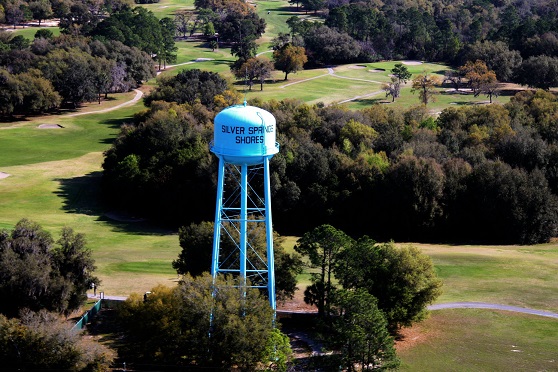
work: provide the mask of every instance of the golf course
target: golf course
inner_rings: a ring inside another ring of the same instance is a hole
[[[97,266],[96,275],[102,280],[97,290],[108,296],[126,296],[133,292],[144,293],[158,284],[173,286],[180,280],[170,264],[180,253],[178,231],[162,228],[158,223],[113,208],[100,201],[103,155],[118,135],[121,125],[131,121],[135,113],[146,109],[141,98],[157,84],[154,78],[136,91],[110,95],[100,103],[90,102],[75,110],[45,116],[31,117],[0,123],[0,229],[11,229],[22,217],[37,222],[57,240],[63,227],[68,226],[85,235]],[[508,311],[485,309],[432,309],[428,319],[402,332],[397,348],[403,371],[558,371],[558,319]],[[558,313],[558,240],[531,246],[454,245],[395,242],[399,245],[414,245],[432,258],[438,275],[443,280],[443,293],[435,304],[455,302],[481,302],[506,305]],[[407,108],[420,105],[418,95],[412,93],[410,82],[402,87],[400,97],[392,103],[381,86],[390,80],[390,70],[399,62],[404,64],[413,75],[425,72],[442,77],[449,66],[422,61],[383,61],[305,70],[290,75],[286,82],[282,71],[275,71],[260,91],[259,83],[247,90],[243,81],[236,81],[234,86],[248,99],[277,100],[295,98],[310,104],[341,105],[355,111],[377,103],[396,108]],[[173,75],[184,69],[200,69],[219,72],[234,82],[229,66],[235,60],[228,48],[213,50],[205,42],[179,39],[176,66],[168,66],[159,76]],[[286,1],[257,1],[257,13],[267,21],[266,34],[258,42],[260,55],[271,58],[269,43],[279,32],[288,32],[285,20],[294,15],[311,17]],[[455,91],[451,86],[442,86],[436,101],[428,104],[428,110],[434,116],[445,108],[465,105],[488,104],[488,98]],[[145,6],[159,17],[172,16],[176,10],[193,7],[193,0],[164,0]],[[296,299],[300,302],[309,278],[307,273],[300,275]],[[505,104],[514,92],[504,91],[492,104]],[[284,244],[288,251],[293,250],[297,237],[288,236]],[[32,38],[29,27],[13,31]]]

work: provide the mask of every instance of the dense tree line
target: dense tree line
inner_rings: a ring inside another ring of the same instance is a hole
[[[508,104],[445,109],[436,119],[430,117],[424,107],[399,110],[377,105],[360,111],[350,111],[337,107],[312,106],[293,100],[252,102],[276,116],[281,150],[272,160],[272,194],[275,228],[282,234],[301,234],[315,226],[328,222],[353,236],[366,234],[380,240],[421,240],[482,241],[498,243],[533,243],[547,241],[557,233],[558,151],[554,116],[558,109],[558,101],[555,95],[541,91],[524,91],[516,95]],[[214,106],[213,111],[199,103],[183,104],[152,102],[150,110],[138,116],[136,123],[126,126],[114,145],[106,154],[104,176],[106,194],[126,207],[176,226],[212,220],[215,200],[216,158],[210,154],[208,145],[212,138],[212,119],[221,106]]]
[[[468,61],[483,60],[490,70],[494,70],[499,81],[512,81],[542,89],[558,84],[552,71],[558,66],[558,10],[554,2],[544,0],[536,2],[520,1],[512,4],[508,2],[461,0],[448,3],[435,0],[421,3],[404,1],[360,2],[313,0],[305,0],[300,2],[306,10],[320,11],[323,21],[313,21],[303,20],[295,16],[288,20],[293,44],[304,47],[309,57],[309,65],[381,60],[416,59],[435,61],[443,61],[459,66]]]
[[[54,37],[48,29],[39,30],[32,42],[19,35],[15,36],[5,31],[0,31],[0,86],[4,87],[1,94],[1,115],[24,115],[51,111],[65,104],[76,106],[87,101],[101,100],[102,95],[118,92],[124,92],[134,88],[155,75],[154,60],[158,61],[160,69],[176,59],[174,40],[176,25],[171,18],[157,19],[152,12],[140,7],[131,8],[129,4],[116,1],[87,4],[77,1],[60,4],[60,10],[46,0],[39,0],[28,5],[43,3],[53,7],[52,13],[60,17],[61,36]],[[27,7],[26,3],[18,2],[21,8]]]
[[[148,54],[133,46],[128,46],[119,41],[109,40],[99,40],[78,36],[62,35],[58,37],[49,36],[48,33],[40,33],[32,42],[20,47],[9,44],[14,38],[0,31],[0,44],[2,43],[1,37],[6,36],[6,48],[0,48],[0,86],[4,87],[0,90],[1,115],[21,115],[46,112],[59,108],[63,103],[74,107],[84,102],[100,100],[102,95],[118,92],[125,92],[137,87],[144,81],[155,76],[153,60]]]

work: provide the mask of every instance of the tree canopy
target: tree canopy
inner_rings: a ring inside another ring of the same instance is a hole
[[[503,199],[499,213],[507,214],[509,223],[499,226],[488,203],[470,204],[468,190],[475,183],[477,192],[482,196],[482,187],[492,188],[486,177],[478,185],[471,172],[492,161],[507,164],[522,176],[515,181],[505,176],[502,190],[523,177],[534,177],[534,172],[540,172],[541,182],[524,183],[524,195],[537,194],[541,202],[554,205],[558,188],[558,178],[554,160],[558,133],[552,113],[558,112],[557,100],[553,93],[539,92],[521,92],[505,105],[484,105],[444,109],[435,120],[422,105],[403,110],[382,106],[373,106],[359,111],[305,104],[294,100],[260,102],[256,100],[250,103],[273,113],[277,120],[277,136],[282,150],[271,159],[271,185],[275,229],[283,235],[301,235],[322,224],[331,224],[353,236],[368,235],[381,240],[430,240],[513,243],[544,242],[558,229],[558,212],[550,208],[518,209],[513,198]],[[112,148],[106,152],[104,167],[105,195],[122,207],[177,227],[212,220],[215,207],[216,158],[208,151],[213,132],[211,122],[216,112],[198,103],[178,105],[159,101],[124,128]],[[225,107],[229,95],[226,91],[213,99],[215,110]],[[477,213],[488,218],[484,225],[475,224]],[[494,171],[507,173],[506,166]],[[528,218],[534,225],[522,224]]]
[[[423,319],[427,312],[427,305],[431,304],[441,293],[442,282],[437,276],[430,258],[418,249],[412,246],[398,248],[392,243],[379,244],[364,235],[346,250],[342,252],[335,267],[335,276],[344,288],[353,290],[362,289],[377,299],[377,306],[384,314],[391,330],[396,330],[404,326],[408,326]]]
[[[46,310],[67,314],[79,308],[87,299],[86,292],[92,283],[99,284],[99,280],[92,274],[95,268],[90,249],[86,249],[84,235],[75,233],[71,228],[64,228],[56,246],[50,234],[44,230],[36,223],[23,219],[17,223],[12,231],[4,230],[0,231],[0,296],[11,299],[0,304],[0,313],[10,316],[17,316],[20,311],[25,308],[33,311]]]
[[[146,97],[144,102],[148,106],[154,101],[161,100],[169,102],[175,102],[179,104],[186,103],[193,105],[197,99],[204,105],[212,108],[214,105],[214,100],[215,96],[223,94],[228,88],[228,82],[217,73],[199,70],[200,69],[193,69],[191,70],[183,70],[175,76],[166,78],[160,78],[158,87],[154,90]]]
[[[172,264],[177,273],[183,275],[188,274],[195,277],[210,271],[211,257],[213,244],[214,222],[200,222],[202,223],[181,227],[179,230],[179,238],[182,249],[177,259]],[[275,277],[276,297],[280,301],[293,297],[297,287],[297,281],[296,276],[302,272],[302,262],[300,258],[297,254],[290,254],[285,251],[282,245],[284,239],[277,234],[274,234]],[[264,239],[253,239],[251,242],[251,247],[262,255],[266,255],[266,248]],[[220,244],[223,251],[232,250],[231,241],[223,238]]]
[[[177,287],[171,289],[163,286],[154,287],[144,300],[139,294],[132,294],[124,304],[119,315],[125,330],[127,344],[136,360],[162,363],[186,367],[228,369],[234,366],[243,370],[254,370],[258,367],[276,364],[277,352],[283,353],[282,358],[289,357],[290,351],[273,328],[273,312],[267,300],[259,295],[259,291],[251,288],[238,288],[230,282],[217,282],[214,286],[212,277],[208,274],[196,278],[186,275]],[[269,343],[277,343],[277,347],[269,347]]]
[[[68,328],[67,323],[61,320],[55,315],[42,311],[37,313],[28,311],[19,319],[14,318],[10,319],[0,313],[0,358],[3,370],[40,370],[89,371],[94,371],[98,372],[109,371],[110,367],[116,356],[113,351],[88,337],[83,337],[78,333]]]

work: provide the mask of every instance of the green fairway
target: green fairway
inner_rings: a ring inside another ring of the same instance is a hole
[[[88,245],[93,251],[98,269],[96,273],[102,280],[100,290],[105,291],[107,295],[127,295],[132,292],[140,292],[148,290],[158,283],[172,284],[176,276],[170,265],[171,261],[176,258],[180,249],[177,236],[173,231],[160,230],[141,222],[127,222],[126,218],[122,219],[108,207],[98,203],[102,156],[101,152],[93,152],[81,157],[63,160],[20,166],[2,167],[1,171],[11,175],[7,178],[0,180],[0,228],[11,228],[21,218],[29,218],[39,223],[57,239],[62,227],[69,226],[86,235]]]
[[[162,19],[160,18],[168,17],[173,18],[176,11],[182,9],[194,9],[194,0],[160,0],[159,2],[150,4],[141,4],[141,6],[153,12],[156,17]]]
[[[433,311],[429,319],[405,332],[404,342],[398,345],[398,355],[402,361],[401,370],[412,371],[547,371],[556,370],[558,361],[556,347],[558,343],[558,320],[509,312],[471,309]]]
[[[48,161],[74,158],[92,152],[103,151],[114,139],[119,131],[120,125],[131,120],[132,115],[143,108],[143,103],[140,101],[136,104],[118,110],[118,115],[111,112],[71,117],[63,115],[52,115],[22,122],[0,124],[0,167],[29,164]],[[133,92],[122,95],[119,99],[129,99],[136,94]],[[44,125],[60,127],[39,128]]]
[[[53,35],[56,36],[60,35],[60,29],[57,27],[47,27],[43,26],[41,27],[32,27],[18,28],[15,30],[13,30],[13,34],[16,35],[21,35],[30,40],[32,40],[35,38],[35,34],[38,30],[43,29],[47,29],[51,31],[52,31]]]
[[[558,312],[558,288],[556,284],[558,280],[558,248],[556,244],[546,244],[527,247],[521,246],[462,246],[424,245],[418,244],[419,248],[433,259],[438,274],[444,282],[443,293],[437,302],[468,301],[482,301]]]

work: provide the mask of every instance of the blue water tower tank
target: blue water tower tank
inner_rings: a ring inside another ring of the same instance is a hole
[[[211,151],[217,155],[222,156],[225,162],[240,165],[245,164],[249,165],[262,164],[264,157],[271,157],[279,151],[279,146],[276,142],[276,121],[273,115],[267,111],[257,107],[249,106],[245,102],[244,104],[231,106],[221,111],[214,119],[214,139]]]

